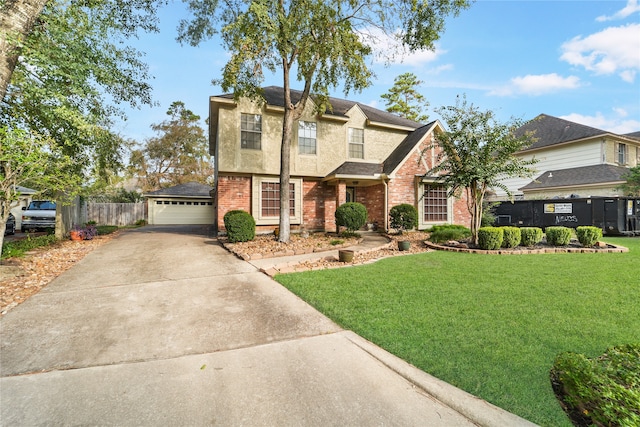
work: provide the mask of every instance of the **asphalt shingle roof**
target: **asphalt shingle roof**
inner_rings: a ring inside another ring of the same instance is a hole
[[[386,174],[391,174],[409,154],[411,151],[428,132],[433,126],[435,122],[432,122],[419,128],[409,134],[396,148],[383,163],[383,172]]]
[[[178,185],[146,193],[145,196],[154,196],[177,197],[211,197],[210,192],[214,187],[195,182],[189,182],[187,183]]]
[[[539,116],[525,124],[516,131],[516,134],[523,135],[524,133],[533,131],[533,138],[537,140],[527,148],[532,149],[545,147],[561,143],[609,134],[610,132],[576,123],[544,114],[540,114]]]
[[[327,176],[340,175],[361,176],[366,177],[370,177],[376,174],[380,174],[382,171],[382,164],[378,163],[349,162],[348,162],[344,162],[340,166],[330,173]]]
[[[385,111],[381,110],[356,102],[338,98],[329,97],[329,101],[331,105],[331,110],[327,109],[324,114],[347,118],[346,113],[357,104],[369,120],[387,124],[412,128],[418,128],[423,124],[415,122]],[[268,105],[276,106],[284,108],[284,96],[282,87],[274,86],[270,86],[262,88],[264,98]],[[291,89],[292,102],[295,103],[301,98],[302,92],[297,90]],[[233,94],[224,94],[217,97],[231,99],[233,99]]]
[[[630,170],[621,166],[601,164],[596,165],[544,172],[533,181],[519,190],[527,190],[557,187],[574,186],[593,184],[600,184],[624,181],[621,176]]]

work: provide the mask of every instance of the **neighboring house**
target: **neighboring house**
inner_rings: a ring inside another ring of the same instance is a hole
[[[621,176],[631,168],[640,164],[640,132],[624,135],[620,135],[543,114],[542,114],[520,128],[518,132],[532,132],[535,142],[515,155],[526,160],[534,158],[539,161],[533,166],[537,171],[533,179],[512,178],[503,181],[517,199],[537,199],[559,197],[571,197],[610,196],[621,195],[617,188],[626,180]],[[507,194],[497,189],[496,199],[505,199]]]
[[[214,217],[213,200],[211,195],[212,187],[195,182],[187,183],[143,194],[147,200],[148,206],[148,222],[152,225],[168,225],[179,224],[210,225],[214,223]]]
[[[330,97],[331,107],[321,114],[316,113],[316,105],[310,99],[301,120],[295,123],[291,152],[290,210],[292,229],[335,231],[335,211],[338,206],[351,200],[366,205],[369,223],[388,229],[388,214],[391,207],[401,203],[413,204],[419,210],[419,228],[423,229],[435,224],[451,223],[466,224],[470,221],[465,201],[447,197],[447,189],[423,176],[433,163],[438,150],[430,148],[435,133],[444,131],[438,121],[423,125],[359,103]],[[264,89],[265,105],[242,99],[236,102],[232,95],[210,96],[210,152],[215,160],[214,206],[218,230],[224,230],[223,215],[230,210],[239,209],[247,211],[255,218],[259,232],[271,231],[278,226],[280,187],[279,181],[283,110],[283,88],[268,87]],[[300,92],[292,91],[293,103],[299,99]]]

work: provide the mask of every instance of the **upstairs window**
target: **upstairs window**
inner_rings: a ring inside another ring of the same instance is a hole
[[[316,122],[311,122],[299,121],[298,134],[298,139],[299,153],[313,155],[317,154],[316,143]]]
[[[255,114],[243,114],[241,116],[241,148],[246,149],[250,149],[261,150],[261,134],[262,130],[261,119],[261,115]]]
[[[618,143],[620,144],[617,144],[617,163],[623,165],[627,164],[627,145],[622,143]]]
[[[364,159],[364,129],[349,128],[349,157],[351,158]]]

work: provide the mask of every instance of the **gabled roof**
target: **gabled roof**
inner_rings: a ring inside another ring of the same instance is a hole
[[[347,112],[357,104],[367,118],[371,121],[397,126],[407,127],[415,129],[421,126],[421,124],[382,110],[377,109],[360,103],[339,98],[329,97],[331,110],[327,108],[323,114],[328,116],[347,117]],[[276,86],[270,86],[262,88],[262,93],[267,105],[284,108],[284,88]],[[301,91],[291,89],[292,103],[298,102],[302,95]],[[233,93],[216,96],[218,98],[233,99]]]
[[[426,134],[431,131],[438,121],[434,121],[417,129],[409,134],[396,148],[383,163],[383,172],[388,175],[394,172],[396,169],[410,153]]]
[[[158,197],[173,197],[196,198],[203,198],[201,197],[209,198],[211,197],[210,192],[213,188],[213,187],[203,184],[195,182],[189,182],[184,184],[180,184],[175,186],[150,192],[144,194],[145,197],[153,196]]]
[[[597,165],[557,170],[544,172],[533,181],[518,190],[528,190],[550,188],[586,185],[617,183],[625,181],[621,176],[630,170],[628,168],[614,165],[601,164]]]
[[[527,150],[540,148],[562,143],[600,136],[611,133],[603,130],[583,125],[566,120],[544,114],[540,114],[539,116],[525,124],[516,131],[516,135],[522,135],[526,132],[533,132],[533,137],[535,140]]]

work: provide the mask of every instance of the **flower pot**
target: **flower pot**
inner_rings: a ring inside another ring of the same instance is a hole
[[[410,241],[406,241],[398,241],[398,247],[399,251],[405,251],[410,249]]]
[[[76,230],[72,230],[71,232],[70,230],[70,237],[72,241],[82,241],[83,239],[83,233],[80,231]]]
[[[353,250],[339,250],[339,261],[342,262],[353,262],[354,252]]]

